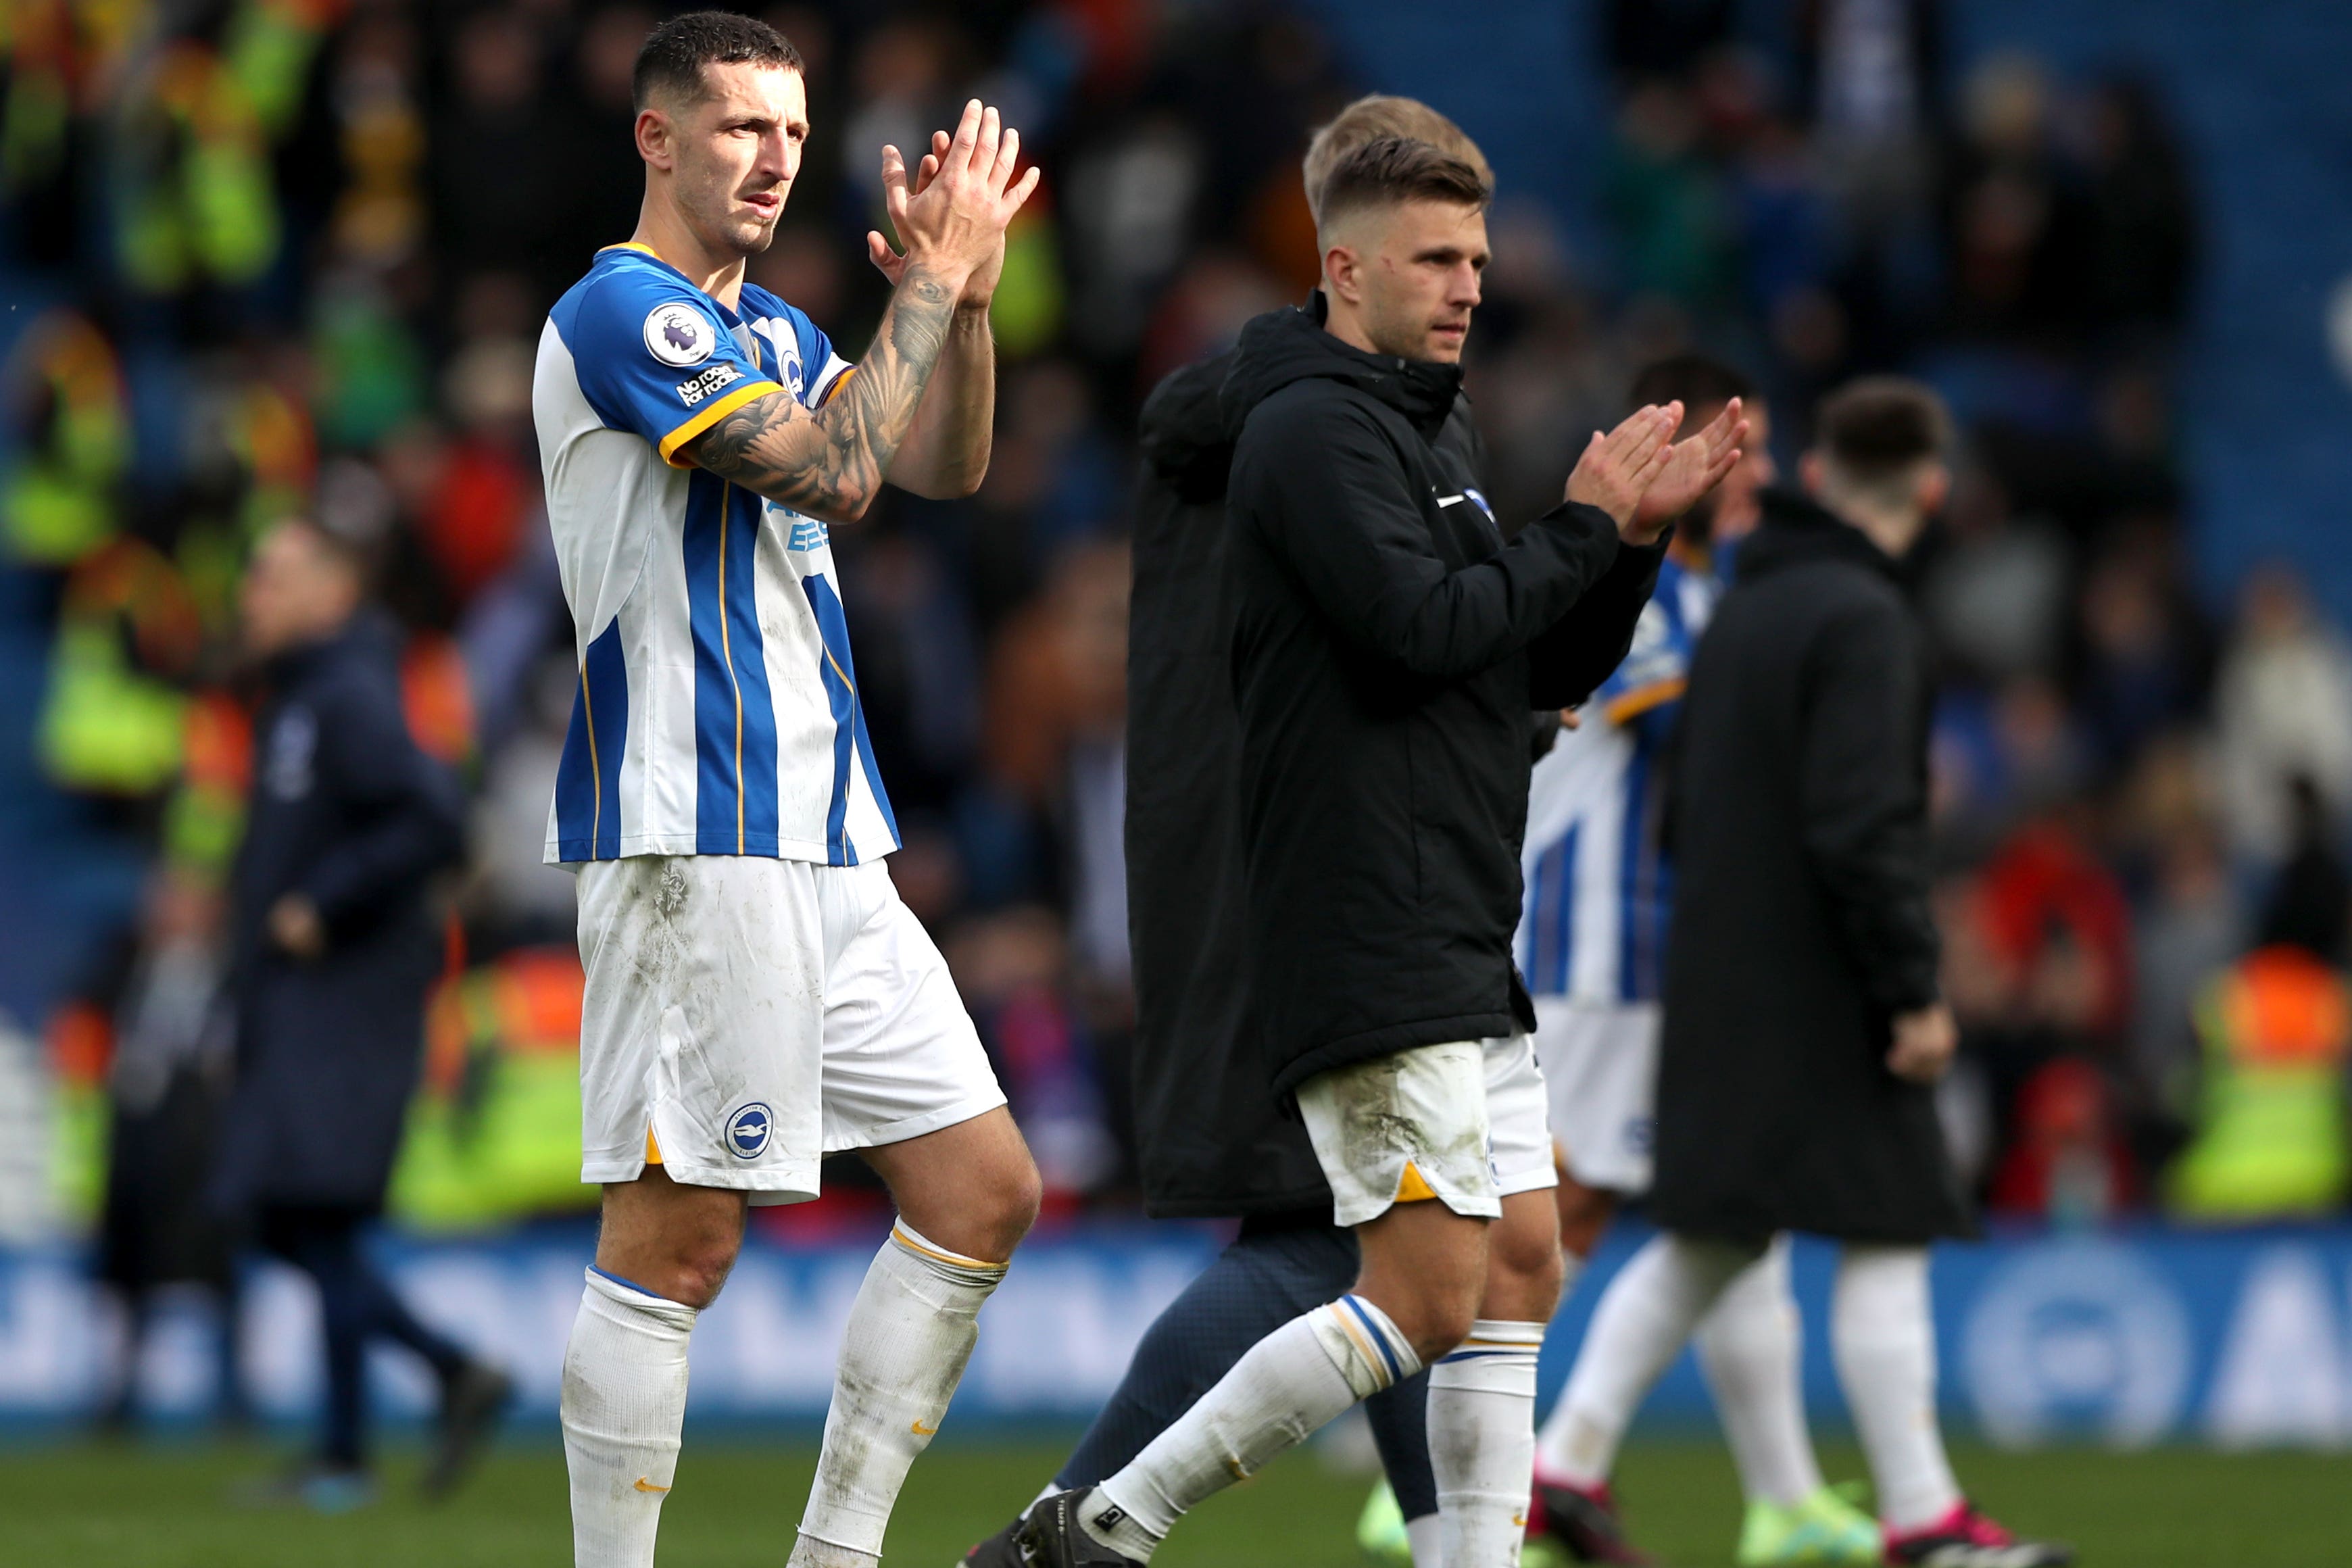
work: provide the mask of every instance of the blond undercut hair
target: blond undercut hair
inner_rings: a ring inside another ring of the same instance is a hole
[[[1416,99],[1372,93],[1349,103],[1330,122],[1314,131],[1302,165],[1306,198],[1319,232],[1324,219],[1324,192],[1333,168],[1349,153],[1375,141],[1400,139],[1426,142],[1451,159],[1469,166],[1487,191],[1494,187],[1494,174],[1480,148],[1451,120]]]

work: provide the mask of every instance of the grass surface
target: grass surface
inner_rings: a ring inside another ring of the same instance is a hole
[[[274,1459],[265,1450],[191,1447],[132,1448],[71,1446],[0,1449],[0,1563],[9,1568],[561,1568],[570,1562],[562,1458],[554,1448],[518,1445],[493,1457],[469,1489],[446,1509],[424,1510],[403,1493],[414,1462],[388,1462],[386,1500],[354,1514],[329,1518],[236,1508],[226,1500],[239,1482],[267,1473]],[[2074,1451],[2021,1456],[1969,1449],[1957,1462],[1972,1492],[1999,1517],[2074,1542],[2087,1568],[2312,1568],[2352,1563],[2352,1458],[2294,1454],[2228,1456],[2173,1450],[2127,1456]],[[1182,1525],[1156,1563],[1162,1568],[1353,1568],[1352,1524],[1367,1483],[1329,1470],[1312,1451],[1292,1455],[1206,1505]],[[690,1438],[663,1522],[663,1567],[782,1568],[805,1495],[814,1454],[807,1446],[765,1447]],[[1064,1452],[1058,1445],[944,1440],[917,1467],[894,1522],[886,1563],[908,1568],[947,1568],[971,1541],[996,1527],[1043,1482]],[[1697,1442],[1637,1445],[1626,1454],[1619,1483],[1635,1536],[1675,1568],[1728,1564],[1738,1515],[1729,1466],[1719,1447]],[[1853,1451],[1831,1447],[1822,1457],[1833,1477],[1861,1473]]]

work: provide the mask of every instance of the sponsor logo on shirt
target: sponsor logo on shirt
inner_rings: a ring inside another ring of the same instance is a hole
[[[646,348],[660,363],[680,368],[701,363],[710,355],[716,342],[716,329],[709,318],[691,306],[679,300],[657,305],[645,320],[643,333]]]
[[[794,552],[811,552],[825,548],[829,542],[829,531],[824,521],[780,509],[782,517],[791,522],[786,549]]]
[[[684,405],[689,407],[696,406],[716,391],[742,377],[740,368],[722,361],[689,379],[677,384],[675,389]]]

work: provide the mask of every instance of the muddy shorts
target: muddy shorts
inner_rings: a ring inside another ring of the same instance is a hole
[[[744,1190],[755,1205],[802,1202],[815,1196],[824,1153],[900,1142],[971,1119],[1005,1100],[938,948],[898,896],[883,862],[844,868],[762,857],[646,857],[586,863],[578,871],[579,942],[586,976],[581,1036],[583,1182],[626,1182],[655,1163],[681,1184]]]
[[[1556,1185],[1542,1079],[1529,1037],[1516,1037],[1423,1047],[1322,1072],[1300,1085],[1296,1097],[1314,1149],[1334,1195],[1334,1224],[1350,1227],[1375,1218],[1397,1203],[1434,1199],[1465,1216],[1497,1217],[1502,1195]]]

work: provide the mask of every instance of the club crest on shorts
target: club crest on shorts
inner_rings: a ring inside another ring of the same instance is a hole
[[[658,361],[677,368],[699,363],[709,357],[716,342],[715,329],[708,317],[685,302],[672,301],[656,307],[646,319],[643,331],[646,346]]]
[[[726,1141],[732,1152],[739,1158],[748,1160],[756,1158],[764,1152],[770,1142],[772,1131],[772,1114],[769,1106],[761,1102],[752,1102],[739,1109],[729,1120],[726,1130]]]

